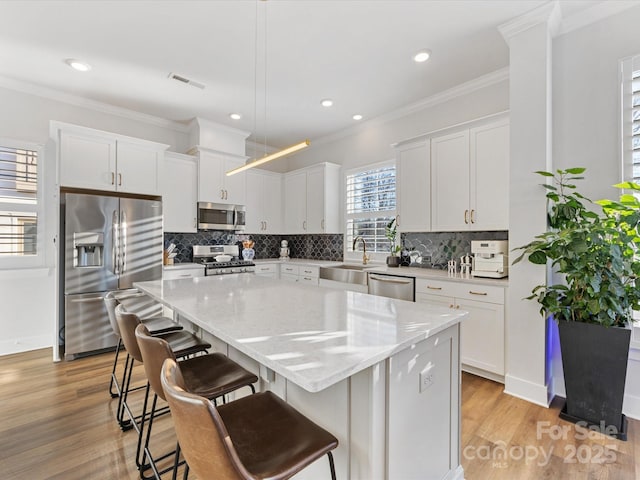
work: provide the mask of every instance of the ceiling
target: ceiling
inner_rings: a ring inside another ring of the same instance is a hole
[[[282,147],[307,138],[315,140],[355,125],[351,115],[361,113],[364,121],[405,106],[508,65],[508,47],[496,27],[547,2],[543,0],[411,0],[302,0],[116,1],[0,1],[0,76],[182,123],[198,117],[250,132],[257,142]],[[560,2],[564,19],[602,2],[564,0]],[[93,68],[84,74],[74,71],[63,62],[70,57],[89,63]],[[203,90],[168,78],[171,71],[205,85]],[[411,57],[425,47],[433,51],[430,61],[416,64]],[[332,108],[321,107],[320,100],[329,97],[335,102]],[[243,115],[237,122],[228,117],[233,111]]]

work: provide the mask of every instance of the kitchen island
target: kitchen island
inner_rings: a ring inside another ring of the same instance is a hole
[[[460,462],[460,394],[459,323],[466,313],[442,307],[396,300],[359,293],[284,282],[244,273],[179,280],[139,282],[136,287],[173,310],[180,320],[188,322],[219,350],[260,376],[260,390],[271,390],[336,436],[340,443],[334,454],[338,479],[368,480],[463,479],[463,471]],[[295,477],[314,479],[329,478],[327,462],[319,461]]]

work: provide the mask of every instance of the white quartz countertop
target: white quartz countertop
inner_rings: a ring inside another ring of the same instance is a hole
[[[401,266],[399,267],[389,267],[383,264],[370,263],[366,267],[366,271],[375,273],[379,273],[417,278],[445,280],[482,285],[491,285],[504,287],[508,287],[508,277],[499,279],[480,277],[463,277],[459,274],[452,276],[448,275],[447,270],[427,268]],[[287,261],[283,261],[277,259],[268,259],[254,260],[254,263],[259,264],[271,263],[288,264],[307,265],[323,267],[329,267],[339,265],[346,263],[351,264],[351,262],[328,261],[305,259],[291,259]]]
[[[318,392],[403,350],[459,322],[468,313],[434,305],[409,302],[353,292],[287,282],[246,274],[233,274],[176,280],[138,282],[133,285],[216,337],[309,392]]]

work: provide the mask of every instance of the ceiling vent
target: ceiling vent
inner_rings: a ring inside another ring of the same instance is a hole
[[[168,77],[169,78],[177,81],[200,89],[204,89],[205,85],[201,83],[195,81],[178,74],[174,73],[170,73]]]

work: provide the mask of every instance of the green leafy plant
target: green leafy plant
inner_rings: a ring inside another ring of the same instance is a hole
[[[401,249],[401,245],[396,245],[397,227],[395,224],[397,220],[394,218],[386,225],[385,230],[385,235],[390,242],[390,252],[392,256],[396,256]]]
[[[522,253],[513,263],[517,263],[526,257],[531,263],[543,265],[550,261],[554,269],[563,276],[564,281],[557,284],[535,286],[529,299],[536,299],[541,306],[542,315],[552,316],[558,321],[572,321],[622,327],[628,324],[633,310],[640,310],[640,282],[635,282],[640,274],[638,251],[640,245],[640,201],[632,193],[621,193],[619,200],[601,200],[594,202],[602,207],[602,213],[598,214],[585,205],[594,203],[578,192],[574,181],[583,179],[584,168],[570,168],[556,172],[538,171],[539,175],[553,179],[552,184],[542,184],[547,189],[549,230],[539,235],[530,243],[518,248]],[[613,186],[617,188],[640,193],[640,185],[628,181]]]

